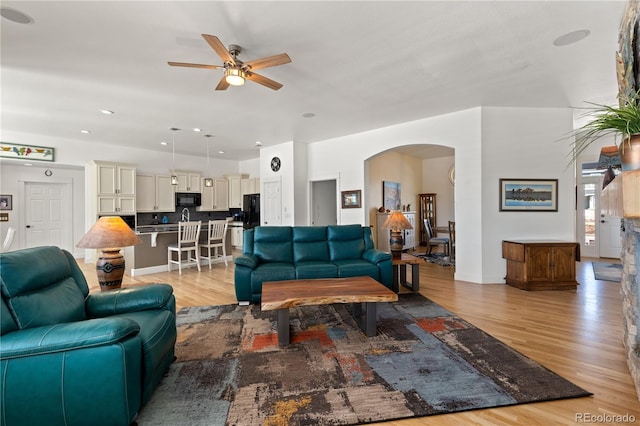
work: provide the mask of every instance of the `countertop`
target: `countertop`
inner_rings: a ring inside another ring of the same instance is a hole
[[[137,226],[135,232],[137,234],[165,233],[176,232],[178,231],[178,223],[166,223],[168,224],[146,225]],[[229,227],[238,227],[242,228],[244,223],[240,222],[229,222]],[[204,221],[201,225],[201,231],[208,229],[208,223]]]

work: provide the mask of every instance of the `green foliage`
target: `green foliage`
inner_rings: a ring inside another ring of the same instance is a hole
[[[582,116],[591,118],[593,119],[576,131],[575,136],[575,142],[572,152],[572,156],[574,160],[592,143],[601,137],[612,134],[621,134],[626,141],[631,135],[640,134],[640,106],[638,100],[640,96],[640,90],[628,98],[620,102],[620,106],[609,106],[600,104],[590,103],[594,107]],[[624,151],[624,144],[622,144],[622,148]]]

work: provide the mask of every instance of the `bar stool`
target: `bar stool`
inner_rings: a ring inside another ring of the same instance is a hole
[[[201,226],[201,221],[195,222],[179,222],[178,235],[178,240],[177,244],[168,244],[168,271],[171,271],[171,264],[173,263],[178,264],[179,272],[181,276],[181,270],[183,266],[190,266],[194,264],[196,265],[199,271],[201,271],[198,246]],[[173,252],[177,252],[178,260],[173,260]],[[186,257],[185,261],[182,260],[182,253],[186,253]]]
[[[206,243],[200,244],[200,249],[207,249],[207,256],[201,255],[201,259],[207,259],[209,263],[209,269],[211,269],[212,260],[219,257],[219,249],[222,248],[222,255],[226,267],[228,264],[226,253],[226,235],[228,226],[228,222],[225,220],[210,220],[208,223],[208,235]],[[214,250],[214,254],[212,257],[212,248]]]

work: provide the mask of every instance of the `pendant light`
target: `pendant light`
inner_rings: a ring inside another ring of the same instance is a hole
[[[210,167],[209,150],[209,142],[208,138],[210,138],[213,136],[209,134],[205,134],[207,135],[203,135],[207,138],[206,144],[207,143],[206,147],[207,149],[207,171],[206,169],[207,175],[210,171]],[[209,177],[204,179],[204,186],[207,187],[212,187],[213,185],[213,179]]]
[[[181,130],[177,128],[169,128],[172,132],[172,163],[171,180],[171,184],[174,185],[178,185],[178,178],[175,172],[175,132]]]

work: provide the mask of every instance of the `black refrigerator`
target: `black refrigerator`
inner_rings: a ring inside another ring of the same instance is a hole
[[[260,225],[260,194],[247,194],[243,196],[243,210],[244,214],[243,229],[249,229],[253,228],[256,226]]]

